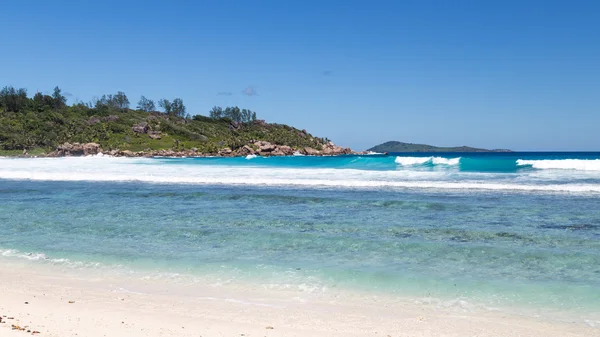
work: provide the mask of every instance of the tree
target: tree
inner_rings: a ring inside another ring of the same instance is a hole
[[[184,116],[186,112],[186,108],[184,104],[183,105],[183,100],[179,98],[175,98],[171,104],[171,108],[173,115],[180,117]]]
[[[247,109],[242,109],[241,114],[241,121],[244,122],[250,122],[252,119],[252,111],[251,111]]]
[[[114,107],[121,110],[123,112],[124,110],[129,108],[130,103],[125,93],[121,91],[117,92],[113,97],[113,102],[112,102]]]
[[[104,95],[99,99],[95,99],[95,103],[94,105],[96,109],[101,110],[119,110],[122,112],[129,108],[130,103],[125,93],[120,91],[116,93],[118,94],[112,95],[113,94]]]
[[[228,118],[236,122],[244,123],[248,123],[256,120],[256,113],[248,109],[241,109],[237,107],[227,107],[223,110],[219,107],[214,107],[210,112],[210,117],[213,118],[224,118],[222,117]]]
[[[137,109],[140,110],[142,110],[146,112],[150,112],[155,110],[156,109],[154,101],[150,99],[148,99],[144,96],[142,95],[139,102],[138,103]]]
[[[53,107],[55,110],[59,110],[65,107],[66,105],[66,101],[67,101],[66,97],[61,94],[61,89],[57,86],[56,86],[53,91],[52,97],[53,99]]]
[[[209,112],[210,119],[211,118],[216,119],[222,118],[223,116],[223,109],[220,107],[214,106]]]
[[[28,103],[27,90],[23,88],[17,89],[13,87],[5,86],[0,92],[0,106],[2,106],[5,111],[18,112],[25,108],[26,104]]]
[[[163,108],[165,113],[169,115],[171,114],[171,104],[169,100],[162,98],[164,99],[160,99],[158,102],[159,107]]]
[[[159,107],[163,108],[165,113],[169,115],[180,117],[184,117],[186,112],[186,108],[184,104],[183,105],[183,100],[179,98],[175,98],[172,103],[168,100],[163,98],[164,99],[159,100],[158,103]]]
[[[33,108],[33,109],[38,111],[39,112],[40,112],[54,108],[54,103],[55,101],[53,97],[48,95],[43,95],[42,93],[38,92],[34,95],[32,102]]]

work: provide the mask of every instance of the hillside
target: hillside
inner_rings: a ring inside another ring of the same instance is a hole
[[[439,147],[428,145],[423,144],[419,144],[405,143],[397,141],[389,141],[382,144],[380,144],[369,149],[366,151],[380,152],[378,153],[389,152],[510,152],[510,150],[490,150],[470,147],[466,146],[454,147]]]
[[[176,152],[191,151],[200,155],[242,155],[246,153],[260,152],[262,146],[264,154],[289,154],[298,151],[313,154],[337,154],[351,151],[337,147],[324,138],[316,137],[305,131],[287,125],[267,123],[256,119],[256,113],[248,110],[235,107],[223,109],[215,107],[210,111],[211,117],[196,115],[192,117],[186,114],[182,99],[176,99],[172,102],[160,100],[159,106],[166,106],[166,112],[157,112],[153,102],[142,97],[137,109],[129,109],[129,101],[124,93],[105,96],[93,103],[66,105],[66,98],[60,95],[60,89],[56,88],[53,96],[37,94],[32,98],[28,98],[24,90],[5,87],[0,94],[0,155],[42,155],[54,152],[65,143],[98,143],[103,152],[116,151],[130,153],[143,152],[150,155],[163,151]],[[270,145],[284,146],[281,149]]]

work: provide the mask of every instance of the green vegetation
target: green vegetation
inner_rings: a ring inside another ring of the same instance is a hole
[[[391,141],[375,146],[366,151],[380,152],[378,153],[389,152],[509,152],[509,150],[490,150],[468,147],[469,146],[451,147],[438,147],[429,145],[419,144],[406,143],[395,141]]]
[[[143,151],[169,149],[178,151],[196,148],[198,152],[215,153],[221,149],[228,147],[234,150],[252,142],[260,140],[279,145],[286,145],[294,148],[311,147],[320,150],[326,139],[314,137],[304,131],[286,125],[266,123],[256,119],[256,113],[249,110],[236,107],[221,108],[216,106],[209,112],[212,117],[197,115],[192,117],[187,113],[182,99],[176,98],[172,100],[162,99],[157,102],[164,112],[155,111],[155,102],[142,95],[136,109],[131,109],[128,97],[122,92],[102,96],[87,103],[79,102],[69,106],[60,89],[56,87],[51,96],[37,93],[31,98],[27,97],[27,90],[5,87],[0,92],[0,155],[20,155],[25,149],[30,154],[41,154],[51,152],[64,143],[84,143],[95,142],[100,144],[104,150],[118,150]]]

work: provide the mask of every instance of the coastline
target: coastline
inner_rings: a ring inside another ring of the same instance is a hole
[[[176,285],[168,282],[151,280],[135,280],[86,274],[85,270],[62,270],[51,267],[34,266],[30,263],[14,263],[0,260],[0,267],[3,271],[0,277],[0,315],[5,315],[0,324],[0,335],[5,336],[22,336],[39,330],[39,336],[69,337],[74,336],[331,336],[591,336],[597,333],[597,329],[578,323],[555,322],[491,311],[465,312],[440,309],[432,306],[357,294],[345,296],[278,291],[256,288],[239,288],[201,284]],[[24,331],[10,329],[12,325],[26,327]]]
[[[284,145],[273,144],[265,141],[256,141],[233,150],[229,147],[225,147],[215,152],[199,152],[197,148],[179,150],[167,149],[140,151],[121,150],[117,149],[106,150],[102,149],[101,145],[96,143],[65,143],[59,146],[55,151],[33,155],[28,154],[25,149],[22,154],[8,156],[16,158],[32,158],[75,157],[84,156],[107,155],[113,157],[142,157],[146,158],[159,157],[170,157],[174,158],[189,157],[235,157],[258,156],[270,157],[293,156],[329,156],[369,154],[368,151],[357,152],[349,148],[343,148],[338,146],[331,142],[324,144],[319,150],[311,147],[292,147]]]

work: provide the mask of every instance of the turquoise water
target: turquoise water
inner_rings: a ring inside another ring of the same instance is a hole
[[[439,300],[441,304],[459,300],[479,306],[517,311],[523,308],[538,315],[574,315],[585,320],[600,321],[600,155],[584,154],[465,154],[447,156],[412,154],[385,156],[169,159],[79,158],[51,159],[0,159],[0,258],[76,268],[103,269],[173,279],[173,275],[223,282],[254,283],[272,288],[314,292],[328,292],[344,289]]]

